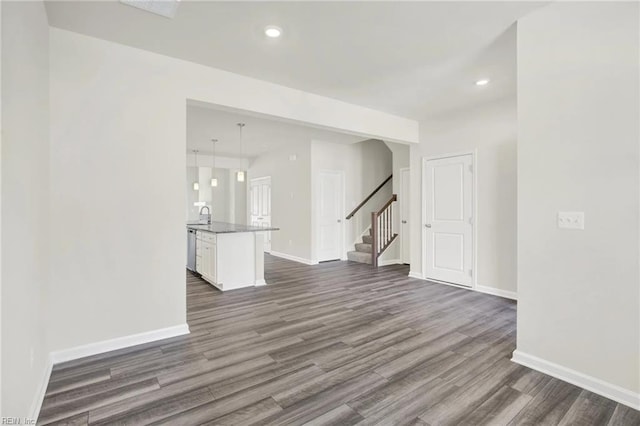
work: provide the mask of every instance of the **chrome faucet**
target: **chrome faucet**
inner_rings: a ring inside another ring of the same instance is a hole
[[[203,216],[205,216],[207,221],[207,224],[211,224],[211,212],[209,207],[207,206],[202,206],[199,212],[200,218],[201,221],[203,218]],[[203,214],[203,210],[205,209],[207,210],[207,214],[205,215]]]

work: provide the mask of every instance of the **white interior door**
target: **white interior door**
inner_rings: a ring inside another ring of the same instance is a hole
[[[344,197],[343,192],[343,174],[339,172],[321,171],[318,176],[316,206],[317,204],[317,254],[319,262],[333,260],[339,260],[342,256],[343,246],[342,229],[343,201]]]
[[[405,264],[410,264],[410,226],[409,222],[410,178],[410,169],[401,169],[401,181],[399,198],[400,212],[400,218],[401,222],[400,227],[401,249],[401,261]]]
[[[426,161],[424,179],[425,196],[424,200],[425,236],[425,277],[467,286],[472,286],[473,266],[473,199],[472,154]]]
[[[252,179],[250,183],[250,222],[251,226],[264,227],[271,227],[271,177],[260,178]],[[264,237],[264,252],[271,252],[271,231],[266,231]]]

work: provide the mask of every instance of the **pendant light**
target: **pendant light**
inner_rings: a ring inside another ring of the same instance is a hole
[[[199,176],[198,162],[197,158],[198,150],[193,150],[193,152],[195,156],[195,161],[196,175],[196,179],[193,183],[193,189],[194,191],[198,191],[199,189],[199,184],[198,180]]]
[[[212,175],[211,182],[211,187],[217,187],[218,185],[218,181],[216,177],[215,176],[215,148],[216,142],[219,140],[215,139],[212,139],[213,155]]]
[[[240,123],[236,124],[238,125],[240,133],[240,152],[242,158],[243,148],[243,128],[245,125],[245,123]],[[245,180],[245,172],[243,171],[238,171],[237,174],[237,181],[240,182],[244,182]]]

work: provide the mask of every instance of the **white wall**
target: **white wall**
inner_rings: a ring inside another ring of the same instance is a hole
[[[637,3],[554,3],[522,19],[518,25],[518,335],[516,354],[538,357],[542,366],[551,364],[606,383],[600,390],[618,386],[640,409],[640,361],[639,174],[640,116],[639,81],[639,12]],[[585,231],[559,230],[556,225],[557,211],[585,211]]]
[[[215,162],[216,168],[242,170],[246,170],[250,163],[249,159],[245,158],[228,157],[216,155]],[[197,160],[199,166],[208,165],[212,165],[214,160],[212,155],[208,154],[199,153]],[[195,155],[192,153],[187,153],[186,159],[187,167],[195,167],[196,163]]]
[[[310,261],[311,255],[311,141],[288,141],[283,147],[256,158],[252,162],[248,171],[248,183],[252,179],[271,176],[271,225],[281,230],[271,232],[271,248],[273,252],[280,253]],[[290,160],[290,155],[295,155],[296,161]]]
[[[49,86],[48,25],[43,2],[2,2],[2,149],[1,153],[2,237],[2,321],[2,416],[30,417],[36,403],[36,396],[46,371],[47,351],[45,339],[43,302],[47,299],[46,285],[48,277],[49,123]]]
[[[311,159],[312,191],[314,195],[318,175],[321,170],[336,170],[345,172],[345,205],[344,218],[367,196],[392,173],[392,157],[391,152],[384,142],[377,140],[368,140],[350,145],[330,143],[322,141],[313,141],[311,145]],[[349,220],[343,219],[345,226],[345,243],[344,252],[355,250],[354,242],[361,242],[360,236],[371,224],[371,212],[380,208],[392,196],[392,183],[387,183],[361,210]],[[312,194],[311,208],[312,216],[312,236],[311,249],[313,262],[317,261],[316,248],[316,235],[315,198]]]
[[[476,152],[477,208],[476,226],[477,232],[477,286],[494,289],[501,293],[515,296],[516,290],[517,203],[516,170],[517,123],[515,97],[475,108],[454,112],[422,122],[420,126],[421,140],[420,145],[411,145],[411,226],[413,238],[411,242],[411,272],[422,276],[422,238],[423,232],[421,199],[422,195],[422,158],[471,151]]]
[[[184,208],[186,169],[186,100],[191,99],[354,133],[407,141],[416,140],[418,123],[368,109],[222,71],[57,29],[51,29],[51,201],[52,249],[51,294],[48,324],[51,348],[56,350],[185,323],[185,289],[184,276],[185,254]]]

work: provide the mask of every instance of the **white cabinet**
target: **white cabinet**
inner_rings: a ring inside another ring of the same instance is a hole
[[[204,279],[214,285],[217,283],[217,274],[216,235],[208,232],[198,231],[197,236],[197,247],[196,268],[197,272],[201,274]]]
[[[252,232],[226,233],[216,233],[197,230],[196,238],[196,271],[208,282],[219,289],[225,291],[255,285],[264,285],[263,264],[263,243],[262,236]],[[255,245],[258,238],[259,244]]]

